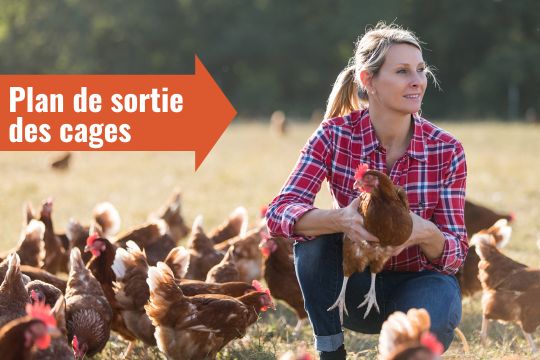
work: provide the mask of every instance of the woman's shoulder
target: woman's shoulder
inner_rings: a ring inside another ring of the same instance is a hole
[[[421,127],[423,137],[427,144],[443,144],[452,146],[461,147],[461,143],[456,137],[446,130],[445,130],[426,119],[417,115],[416,120]]]
[[[357,126],[360,122],[365,114],[365,110],[356,110],[346,115],[323,120],[321,125],[324,127],[334,128],[332,127],[345,128],[351,128]]]

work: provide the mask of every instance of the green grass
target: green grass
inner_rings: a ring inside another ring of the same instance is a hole
[[[266,124],[237,120],[228,129],[196,173],[193,153],[163,152],[78,152],[74,154],[71,170],[63,173],[51,171],[47,164],[58,153],[38,152],[0,152],[0,191],[2,198],[0,209],[0,248],[12,248],[18,240],[22,218],[21,207],[24,201],[31,200],[36,206],[49,195],[55,198],[54,219],[58,230],[62,230],[69,218],[73,217],[88,223],[94,203],[106,200],[113,202],[120,211],[124,228],[143,222],[149,213],[159,207],[176,186],[184,190],[183,211],[189,223],[199,214],[204,214],[206,229],[218,225],[235,206],[244,205],[248,210],[252,224],[257,219],[260,206],[268,203],[277,193],[297,159],[300,149],[318,124],[312,123],[292,124],[286,137],[273,135]],[[438,124],[459,138],[465,146],[469,171],[467,197],[500,210],[515,211],[517,217],[512,240],[504,251],[510,256],[531,266],[540,265],[540,253],[535,244],[540,232],[540,192],[538,177],[540,173],[540,127],[525,124],[488,122],[466,123],[452,123]],[[290,335],[296,320],[293,313],[282,305],[277,311],[264,314],[258,324],[250,329],[246,338],[233,342],[221,352],[220,359],[273,359],[289,349],[293,349],[299,341],[306,341],[313,353],[311,329],[307,325],[297,340]],[[493,324],[490,330],[490,345],[484,349],[478,341],[481,319],[480,300],[479,295],[464,301],[462,329],[471,344],[471,353],[464,354],[457,339],[444,357],[450,359],[490,359],[514,356],[528,358],[529,349],[517,326]],[[350,359],[376,359],[377,337],[346,332],[346,341]],[[113,339],[98,359],[116,359],[126,346],[113,334]],[[324,185],[316,203],[322,207],[331,207],[331,202]],[[149,359],[163,358],[156,349],[149,352]],[[143,347],[137,349],[134,358],[143,358]]]

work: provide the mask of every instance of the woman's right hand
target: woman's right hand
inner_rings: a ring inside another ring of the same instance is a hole
[[[367,231],[364,226],[364,221],[362,216],[358,210],[360,203],[360,198],[358,197],[351,202],[347,207],[341,209],[340,224],[343,233],[353,241],[359,241],[364,240],[370,243],[378,243],[379,239]]]

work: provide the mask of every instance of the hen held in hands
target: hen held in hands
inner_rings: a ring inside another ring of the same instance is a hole
[[[355,241],[344,235],[343,242],[343,265],[344,277],[341,291],[335,303],[327,311],[338,308],[341,322],[343,323],[343,311],[348,314],[345,304],[345,293],[348,280],[354,272],[362,272],[369,264],[371,275],[371,288],[365,296],[365,300],[357,307],[367,306],[364,318],[366,318],[373,306],[379,311],[376,299],[375,284],[376,274],[383,270],[384,265],[394,252],[410,238],[413,224],[405,191],[400,187],[393,184],[390,178],[382,172],[375,170],[369,170],[367,165],[361,163],[356,170],[354,188],[361,191],[358,210],[362,216],[365,229],[378,238],[380,242],[376,244],[369,244],[365,241]]]

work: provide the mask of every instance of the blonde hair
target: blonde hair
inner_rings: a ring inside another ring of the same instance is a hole
[[[376,75],[379,71],[384,62],[387,53],[390,47],[395,44],[409,44],[417,48],[422,51],[420,42],[416,36],[410,31],[402,28],[394,24],[387,25],[383,22],[379,22],[375,27],[366,31],[365,34],[358,39],[355,45],[355,53],[353,58],[351,58],[347,66],[338,76],[334,84],[330,95],[327,102],[327,106],[324,118],[326,119],[345,115],[362,107],[366,107],[368,99],[367,91],[360,82],[359,75],[361,70],[366,70],[372,75]],[[437,86],[437,81],[431,69],[426,67],[426,73],[432,77]]]

